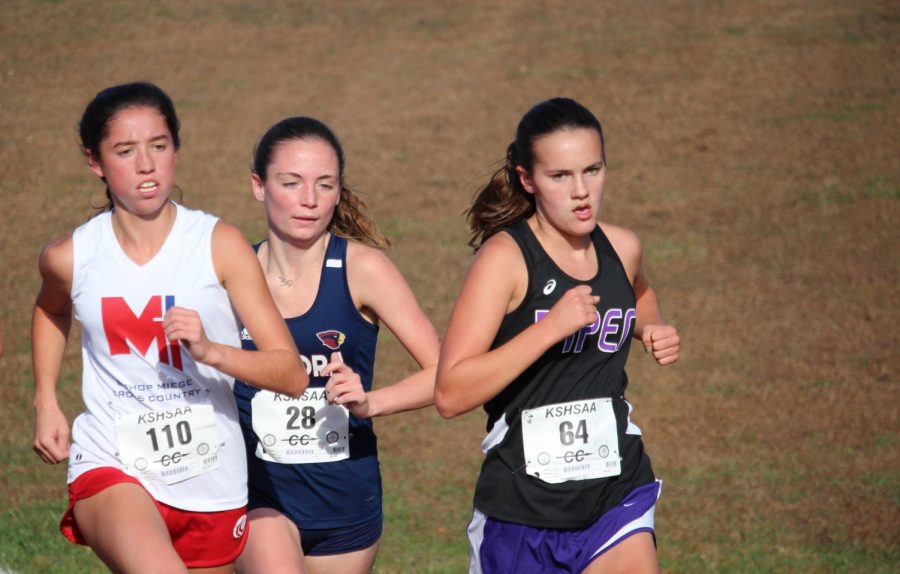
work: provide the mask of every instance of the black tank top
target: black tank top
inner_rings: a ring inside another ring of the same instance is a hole
[[[599,262],[597,275],[588,281],[577,280],[564,273],[545,252],[525,220],[503,230],[515,240],[522,252],[528,273],[527,292],[521,304],[504,317],[491,349],[499,347],[541,318],[570,288],[588,284],[601,299],[597,306],[599,322],[595,329],[585,329],[555,344],[496,396],[485,404],[489,431],[498,424],[509,427],[500,441],[487,452],[475,491],[475,506],[489,517],[541,528],[585,528],[622,500],[634,488],[654,480],[649,458],[645,453],[640,435],[627,433],[629,405],[623,398],[628,382],[624,368],[628,356],[634,319],[635,297],[631,284],[619,259],[608,239],[598,226],[590,235]],[[551,484],[526,474],[520,415],[522,410],[559,403],[594,398],[612,398],[618,433],[622,472],[616,476]]]

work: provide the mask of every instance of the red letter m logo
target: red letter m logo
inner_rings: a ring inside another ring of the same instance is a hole
[[[179,344],[176,340],[169,345],[162,326],[162,318],[167,308],[174,305],[174,296],[166,296],[165,307],[161,295],[151,297],[140,316],[136,317],[123,297],[106,297],[101,299],[103,324],[111,355],[130,354],[129,341],[136,350],[145,355],[152,343],[156,342],[160,362],[167,363],[181,371],[182,363]]]

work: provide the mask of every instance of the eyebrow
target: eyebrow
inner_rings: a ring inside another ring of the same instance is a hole
[[[127,146],[136,145],[138,142],[131,140],[126,141],[118,142],[113,145],[113,148],[123,147]],[[164,134],[153,137],[149,141],[152,143],[157,142],[163,140],[169,141],[169,136]]]
[[[302,175],[292,172],[279,172],[275,174],[276,177],[280,176],[284,176],[291,177],[299,179],[303,179]],[[318,177],[316,181],[327,179],[337,180],[339,176],[335,175],[326,174]]]
[[[574,171],[578,171],[580,170],[562,169],[548,169],[545,173],[552,175],[559,175],[570,174]],[[602,168],[606,163],[602,160],[584,167],[581,171],[586,171],[592,169],[598,168]]]

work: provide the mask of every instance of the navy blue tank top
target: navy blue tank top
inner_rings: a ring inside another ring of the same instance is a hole
[[[372,520],[381,515],[382,488],[377,453],[377,442],[371,419],[361,419],[349,414],[350,458],[341,461],[307,464],[280,464],[262,460],[255,455],[259,440],[252,427],[251,401],[258,389],[236,380],[234,390],[247,452],[251,506],[270,506],[280,510],[296,522],[300,529],[328,529],[349,526]],[[332,235],[329,239],[323,264],[318,292],[311,308],[301,316],[285,319],[310,377],[309,389],[323,388],[329,378],[320,374],[334,351],[340,351],[344,362],[358,374],[366,391],[372,387],[378,327],[363,318],[352,301],[346,277],[347,239]],[[242,348],[256,349],[245,330],[242,334]]]
[[[570,288],[588,284],[601,299],[597,306],[598,321],[554,345],[496,396],[485,404],[488,420],[487,429],[496,435],[483,463],[475,494],[475,506],[489,517],[544,528],[585,528],[622,500],[633,488],[655,480],[637,428],[629,422],[629,406],[623,397],[629,381],[625,372],[635,315],[635,295],[624,268],[608,239],[598,226],[590,235],[598,263],[598,273],[591,280],[577,280],[564,273],[544,250],[525,220],[503,230],[514,239],[522,252],[528,273],[527,291],[521,304],[504,317],[491,348],[499,347],[540,319]],[[616,476],[551,484],[526,474],[522,436],[521,411],[547,405],[594,398],[612,398],[618,433],[622,472]]]

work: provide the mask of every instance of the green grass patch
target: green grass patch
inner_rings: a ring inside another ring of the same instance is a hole
[[[863,184],[850,185],[834,183],[830,183],[822,187],[800,190],[798,203],[817,207],[849,205],[861,199],[876,199],[881,198],[900,199],[900,186],[894,178],[879,176],[868,179]]]
[[[698,574],[741,574],[752,573],[785,574],[862,572],[881,574],[896,573],[897,551],[892,549],[871,549],[858,544],[834,544],[811,546],[794,546],[780,541],[782,532],[778,523],[770,522],[767,528],[750,534],[741,544],[698,548],[693,547],[687,548],[664,536],[660,537],[660,559],[662,571],[673,574],[683,573]]]
[[[893,433],[888,434],[883,434],[873,437],[867,448],[876,452],[882,450],[894,450],[900,443],[900,435]]]
[[[727,26],[724,30],[727,35],[734,36],[742,36],[746,34],[749,30],[749,26]]]
[[[0,548],[0,566],[20,574],[82,574],[103,573],[108,571],[90,549],[70,543],[59,532],[58,526],[60,517],[66,506],[66,500],[39,502],[0,513],[0,537],[4,541]]]
[[[386,483],[384,498],[385,528],[374,572],[392,573],[404,572],[453,574],[466,571],[468,562],[468,544],[465,529],[471,515],[471,505],[459,504],[460,500],[471,501],[471,495],[467,488],[455,482],[441,480],[441,464],[437,461],[412,461],[404,459],[388,463],[392,468],[388,474],[395,477],[394,482]],[[431,468],[423,482],[423,468]],[[402,478],[396,481],[396,477],[420,477],[415,480]],[[433,474],[434,480],[427,479]]]
[[[645,255],[650,262],[657,262],[676,260],[685,260],[698,261],[706,259],[708,252],[708,248],[705,239],[698,234],[682,234],[679,239],[668,239],[659,241],[647,242],[644,248]]]
[[[782,115],[768,118],[768,122],[779,127],[795,123],[820,122],[846,123],[860,121],[867,114],[878,111],[883,111],[886,109],[884,104],[878,103],[866,103],[858,105],[848,105],[838,108],[808,112],[798,114]]]
[[[379,226],[384,234],[393,241],[398,241],[416,236],[421,233],[423,227],[421,223],[418,219],[411,217],[393,217],[391,218],[384,218],[379,222]]]
[[[862,477],[862,481],[880,490],[888,490],[892,495],[895,501],[900,501],[900,469],[886,469],[888,470],[869,472]]]
[[[874,198],[883,198],[900,199],[900,185],[895,181],[889,178],[883,177],[877,177],[866,183],[863,193],[865,197]]]
[[[735,385],[719,384],[710,384],[703,387],[703,392],[708,394],[717,395],[724,397],[730,397],[735,395],[739,391]]]

